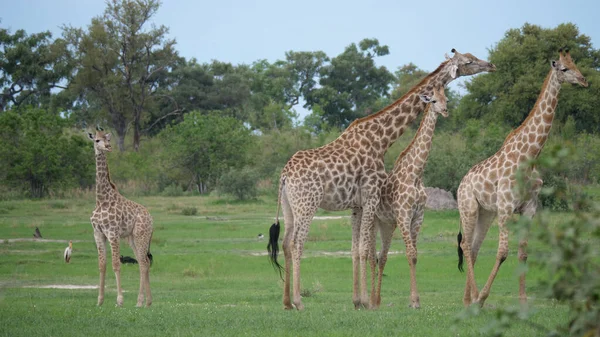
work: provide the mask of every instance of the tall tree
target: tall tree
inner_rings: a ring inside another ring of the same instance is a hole
[[[332,59],[331,63],[322,67],[320,73],[320,87],[311,91],[307,98],[308,105],[311,109],[314,105],[319,105],[323,112],[323,117],[330,126],[345,127],[355,119],[371,113],[373,106],[381,96],[388,94],[389,86],[395,77],[384,66],[376,67],[374,57],[389,55],[389,49],[386,45],[380,46],[378,39],[364,39],[357,45],[353,43],[346,48],[343,53]]]
[[[47,102],[53,88],[64,89],[65,81],[72,69],[65,42],[61,39],[52,40],[52,34],[48,31],[29,35],[23,30],[17,30],[13,35],[6,28],[0,28],[0,112],[12,106],[17,107],[23,104],[38,105],[43,102]]]
[[[75,52],[78,63],[77,73],[74,78],[75,90],[79,91],[81,99],[88,99],[88,93],[94,99],[101,102],[110,119],[111,125],[117,133],[119,150],[124,151],[124,141],[129,125],[133,130],[133,146],[135,151],[139,150],[141,132],[143,123],[148,114],[148,107],[157,92],[159,80],[178,60],[174,46],[176,40],[167,38],[168,28],[164,26],[145,28],[161,6],[158,0],[112,0],[107,3],[107,7],[102,17],[94,18],[87,31],[71,27],[64,27],[64,34]]]
[[[593,48],[589,37],[580,33],[576,25],[567,22],[549,30],[536,25],[526,24],[521,28],[508,30],[504,36],[490,52],[490,61],[496,64],[498,71],[478,76],[465,84],[468,92],[460,102],[457,113],[452,116],[461,120],[460,124],[471,118],[481,118],[487,123],[494,122],[507,124],[511,127],[518,126],[528,114],[536,100],[545,75],[548,71],[551,60],[555,59],[560,48],[567,47],[582,73],[590,83],[600,82],[600,51]],[[596,132],[600,131],[600,90],[598,86],[591,85],[587,90],[576,90],[566,85],[561,92],[561,98],[556,110],[556,120],[564,123],[569,116],[573,116],[577,130]]]

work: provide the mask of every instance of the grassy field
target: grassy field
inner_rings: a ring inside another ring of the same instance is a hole
[[[41,287],[51,285],[95,286],[98,282],[97,256],[89,217],[95,205],[92,197],[73,200],[11,201],[0,202],[0,336],[281,336],[461,336],[488,335],[486,327],[496,315],[494,308],[518,304],[516,240],[512,240],[510,256],[501,269],[485,307],[478,316],[459,320],[463,313],[462,296],[465,275],[457,271],[456,242],[458,215],[457,211],[427,213],[420,238],[417,276],[422,308],[418,310],[408,308],[409,278],[403,243],[399,237],[394,240],[382,291],[382,307],[377,311],[354,310],[352,300],[351,230],[347,212],[318,214],[343,218],[317,220],[313,222],[302,265],[305,312],[283,311],[281,302],[282,283],[265,256],[267,240],[256,239],[259,232],[267,235],[277,207],[273,198],[241,203],[210,197],[148,197],[133,199],[147,206],[154,218],[155,230],[151,250],[155,258],[150,275],[154,303],[151,308],[135,308],[139,278],[137,266],[123,265],[122,272],[125,301],[123,308],[116,308],[115,278],[108,264],[105,304],[101,307],[96,307],[97,289],[51,289]],[[531,322],[549,327],[568,321],[568,308],[544,297],[538,281],[544,277],[542,272],[532,267],[528,274],[528,293],[532,310]],[[493,226],[482,248],[476,269],[478,284],[482,286],[493,264],[497,245],[497,228]],[[542,332],[522,322],[513,322],[507,336],[535,336]],[[73,240],[74,252],[70,265],[63,262],[62,254],[68,240]],[[36,241],[15,239],[32,237],[35,227],[39,227],[44,239]],[[182,210],[195,206],[199,212],[193,216],[184,216]],[[128,245],[122,242],[121,254],[134,256]],[[530,242],[530,252],[542,249],[538,243]],[[556,214],[556,222],[566,215]]]

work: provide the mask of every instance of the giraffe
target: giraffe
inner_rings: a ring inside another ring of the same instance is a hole
[[[573,62],[568,50],[563,53],[562,48],[559,52],[559,60],[551,61],[551,68],[543,83],[541,92],[532,110],[522,124],[508,135],[498,152],[472,167],[461,181],[457,193],[458,204],[462,233],[459,232],[459,269],[462,270],[463,251],[467,264],[466,286],[463,301],[465,306],[476,303],[482,306],[489,295],[491,286],[501,265],[508,256],[508,230],[505,223],[516,213],[530,218],[534,216],[537,208],[537,196],[543,183],[534,167],[526,172],[530,186],[527,191],[516,191],[516,174],[520,165],[529,160],[536,158],[542,150],[551,128],[561,84],[566,82],[587,87],[587,82]],[[474,267],[479,249],[496,215],[498,217],[499,241],[495,264],[483,289],[478,293],[474,273]],[[526,249],[527,239],[519,241],[518,258],[521,263],[526,263],[527,257]],[[519,299],[524,305],[527,301],[525,287],[525,275],[521,274],[519,281]]]
[[[140,286],[137,303],[138,308],[143,305],[145,289],[146,306],[151,306],[152,300],[149,278],[149,268],[153,258],[149,251],[153,230],[151,216],[145,207],[127,199],[120,194],[115,185],[111,182],[107,162],[106,153],[112,150],[110,143],[111,135],[99,129],[96,134],[88,133],[89,138],[94,141],[94,145],[96,164],[96,207],[90,219],[94,230],[94,236],[98,253],[98,261],[100,274],[99,287],[98,306],[103,304],[104,296],[106,265],[106,240],[108,239],[112,254],[112,267],[116,277],[117,291],[117,306],[122,306],[123,302],[120,274],[120,238],[127,238],[139,262],[140,276]]]
[[[417,248],[417,238],[423,221],[424,209],[427,198],[422,180],[423,171],[431,148],[431,144],[438,116],[440,114],[444,117],[449,116],[446,106],[447,102],[443,87],[435,87],[433,97],[421,96],[422,100],[428,103],[421,124],[412,141],[400,155],[397,159],[382,188],[381,199],[376,212],[375,225],[380,231],[382,243],[381,252],[379,256],[379,269],[375,305],[380,306],[381,281],[394,231],[397,225],[401,232],[406,248],[406,256],[410,270],[410,308],[420,308],[420,301],[417,289],[416,278]]]
[[[284,271],[283,308],[303,310],[300,293],[300,261],[312,218],[319,207],[331,211],[352,209],[353,303],[357,309],[362,306],[368,308],[373,307],[375,259],[370,254],[369,245],[375,233],[373,221],[376,206],[379,202],[380,190],[387,176],[384,167],[384,155],[387,150],[424,108],[426,104],[418,97],[421,93],[431,96],[434,86],[444,86],[457,77],[495,70],[495,66],[468,53],[462,54],[452,49],[454,56],[449,58],[406,94],[384,109],[374,114],[354,121],[337,139],[321,147],[296,152],[281,171],[276,221],[271,228],[268,247],[271,261],[276,268]],[[282,246],[285,260],[285,269],[277,262],[280,206],[283,211],[285,230]],[[366,282],[366,261],[369,256],[371,264],[372,280],[371,298],[367,297]],[[293,307],[290,297],[290,266],[293,262]],[[359,273],[361,289],[359,296],[358,282]]]

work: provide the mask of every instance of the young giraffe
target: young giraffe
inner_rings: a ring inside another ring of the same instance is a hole
[[[149,250],[153,231],[152,218],[145,207],[127,199],[120,194],[115,186],[110,180],[107,162],[106,153],[111,151],[110,139],[112,134],[98,130],[95,135],[89,132],[89,138],[94,141],[96,164],[96,207],[90,219],[94,230],[94,236],[98,252],[98,259],[100,274],[98,305],[103,305],[104,296],[106,265],[106,239],[110,243],[112,254],[112,267],[116,277],[117,291],[117,306],[122,306],[123,302],[120,274],[120,249],[119,244],[121,238],[128,238],[129,243],[133,250],[139,263],[140,275],[140,286],[137,303],[138,308],[143,305],[145,289],[146,301],[146,306],[150,306],[152,301],[149,278],[149,269],[152,258]]]
[[[428,104],[419,128],[412,141],[399,156],[382,189],[381,200],[376,213],[375,225],[380,231],[382,243],[381,252],[379,256],[379,269],[375,305],[380,306],[380,299],[382,278],[394,230],[397,226],[401,231],[406,248],[406,256],[410,269],[410,308],[420,308],[420,301],[417,289],[416,278],[417,248],[417,238],[423,221],[424,209],[427,197],[422,180],[423,171],[427,161],[437,120],[439,114],[447,118],[448,114],[446,105],[447,101],[443,87],[435,87],[433,97],[423,96],[422,100]]]
[[[517,191],[516,173],[521,164],[538,156],[542,150],[551,128],[561,84],[566,82],[587,87],[587,82],[573,62],[568,50],[563,54],[560,49],[558,61],[552,61],[550,70],[543,84],[541,92],[531,112],[521,125],[508,135],[503,145],[497,153],[472,167],[463,179],[458,189],[457,198],[463,235],[459,234],[459,269],[462,270],[462,255],[464,251],[467,264],[466,286],[463,301],[466,306],[477,302],[481,307],[489,294],[491,286],[501,265],[508,255],[508,230],[505,224],[513,214],[521,214],[530,218],[534,216],[537,206],[537,196],[542,185],[542,181],[534,168],[527,172],[532,187],[524,193]],[[478,252],[492,222],[496,215],[498,216],[499,241],[495,264],[483,289],[479,295],[474,276],[474,266]],[[527,302],[524,273],[519,279],[519,297],[522,304]],[[525,263],[527,259],[526,247],[528,242],[524,240],[519,243],[518,256],[520,262]]]
[[[281,173],[278,202],[277,220],[270,230],[269,247],[271,261],[277,268],[282,269],[277,261],[279,228],[279,204],[282,208],[285,222],[285,234],[283,240],[283,248],[285,260],[283,302],[285,309],[293,309],[290,297],[290,266],[293,260],[293,304],[299,310],[303,309],[300,293],[300,261],[312,218],[319,207],[331,211],[352,209],[353,302],[355,306],[373,307],[375,259],[370,252],[369,245],[375,234],[373,220],[376,207],[379,202],[381,188],[387,176],[384,167],[384,155],[386,151],[425,107],[419,96],[422,92],[431,96],[434,86],[444,87],[457,77],[495,70],[495,66],[470,54],[460,54],[453,49],[454,56],[443,63],[404,96],[379,112],[355,121],[334,141],[319,148],[299,151],[292,156]],[[371,297],[367,297],[366,282],[366,263],[368,257],[371,263],[372,279]],[[361,292],[359,297],[358,285],[359,271]]]

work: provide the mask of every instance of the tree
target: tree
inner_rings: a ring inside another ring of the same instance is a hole
[[[174,48],[175,40],[167,38],[168,28],[164,26],[154,27],[148,30],[144,28],[159,9],[161,3],[156,0],[110,0],[102,17],[94,18],[87,32],[73,27],[63,27],[64,34],[75,53],[78,66],[74,81],[76,91],[83,100],[97,100],[103,106],[118,137],[118,148],[124,152],[124,141],[129,125],[133,127],[133,146],[135,151],[139,149],[142,126],[148,115],[148,107],[157,92],[159,79],[169,71],[178,59]]]
[[[250,132],[239,120],[231,117],[225,117],[216,112],[204,115],[196,110],[185,115],[184,121],[178,124],[168,126],[158,135],[163,140],[165,149],[163,160],[164,170],[183,185],[190,187],[194,186],[200,192],[204,192],[207,188],[213,188],[222,174],[231,168],[242,168],[246,162],[245,155],[253,142]]]
[[[600,81],[600,51],[593,49],[590,38],[580,33],[575,24],[567,23],[552,29],[545,29],[536,25],[526,24],[521,29],[510,29],[490,52],[490,61],[496,64],[498,71],[478,76],[465,84],[468,92],[463,98],[454,117],[461,121],[457,125],[463,124],[468,118],[481,118],[487,123],[494,122],[505,123],[512,127],[518,126],[525,118],[533,106],[538,96],[545,76],[550,69],[550,61],[557,58],[559,48],[567,47],[580,70],[590,83]],[[563,124],[569,116],[574,116],[577,131],[585,130],[591,132],[600,131],[600,88],[593,85],[585,89],[562,86],[560,101],[556,110],[556,120]]]
[[[387,55],[390,51],[386,45],[380,46],[378,39],[365,39],[360,41],[358,46],[354,43],[348,46],[343,53],[332,59],[330,64],[321,67],[320,76],[320,87],[309,92],[307,98],[307,106],[312,107],[318,104],[324,112],[323,117],[329,125],[342,128],[347,126],[353,120],[371,113],[373,105],[380,97],[388,94],[389,86],[395,77],[384,67],[376,67],[374,57]]]
[[[42,109],[30,108],[18,112],[10,110],[0,115],[0,174],[1,180],[11,187],[17,189],[27,189],[29,196],[36,198],[44,197],[51,190],[61,190],[65,188],[78,186],[85,187],[92,186],[94,181],[94,162],[88,144],[81,136],[65,134],[64,127],[67,121]]]
[[[65,89],[64,82],[72,70],[65,41],[61,39],[52,40],[52,35],[49,31],[29,35],[23,30],[17,30],[13,35],[6,29],[0,27],[0,112],[13,107],[18,107],[24,104],[38,105],[42,102],[47,102],[51,94],[51,90],[56,88]]]

